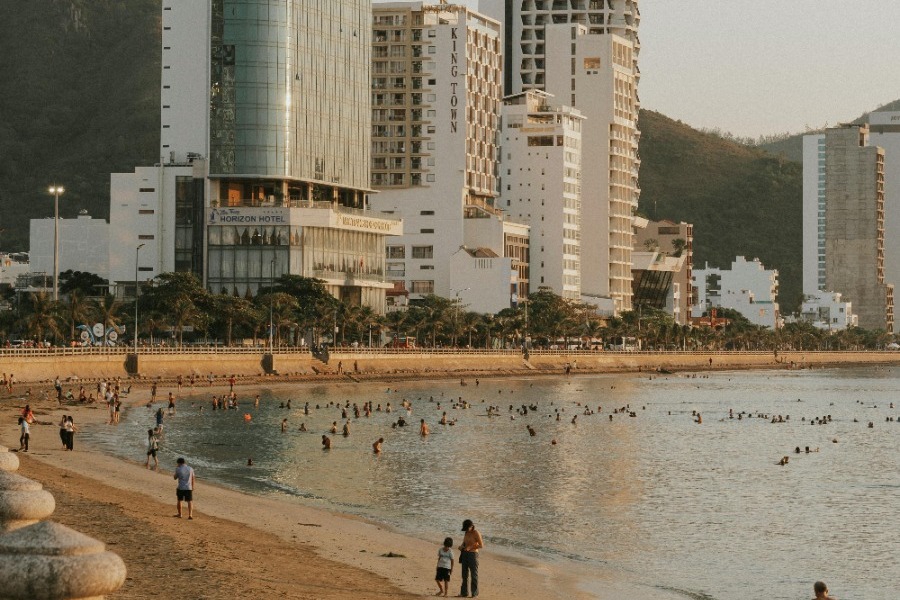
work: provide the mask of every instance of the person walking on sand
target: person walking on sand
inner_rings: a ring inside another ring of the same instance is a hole
[[[168,398],[168,414],[173,416],[176,412],[175,403],[175,398],[173,393],[169,391]]]
[[[77,431],[73,418],[70,414],[66,419],[65,427],[66,433],[66,448],[69,452],[74,450],[74,435]]]
[[[20,416],[18,419],[18,423],[20,427],[20,445],[19,452],[27,452],[29,447],[30,431],[30,427],[28,423],[25,418]]]
[[[153,429],[148,429],[147,454],[146,464],[145,465],[148,470],[150,467],[150,461],[152,457],[155,464],[155,470],[158,471],[159,465],[157,454],[158,454],[159,445],[159,441]]]
[[[825,583],[821,581],[817,581],[814,585],[814,590],[815,596],[814,600],[838,600],[829,594],[828,588]]]
[[[462,525],[462,531],[465,532],[463,541],[459,548],[460,552],[459,563],[462,569],[462,581],[459,597],[469,597],[469,589],[471,589],[471,597],[477,597],[479,592],[478,583],[478,556],[479,550],[483,548],[483,542],[481,534],[477,531],[472,520],[466,518]],[[471,587],[468,585],[471,578]]]
[[[182,502],[187,502],[188,520],[192,520],[193,501],[192,497],[195,481],[195,476],[193,468],[187,465],[184,457],[178,457],[173,479],[178,480],[176,492],[177,502],[177,513],[174,517],[182,518]]]
[[[449,583],[454,563],[453,552],[452,553],[453,540],[450,536],[444,539],[443,545],[438,551],[438,555],[435,579],[439,589],[436,595],[440,596],[442,595],[446,597],[448,594]]]

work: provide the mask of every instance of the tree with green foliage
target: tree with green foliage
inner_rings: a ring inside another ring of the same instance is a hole
[[[93,273],[88,272],[74,271],[70,269],[59,274],[59,294],[66,295],[74,291],[80,292],[82,296],[91,297],[98,297],[106,294],[108,290],[109,281]]]

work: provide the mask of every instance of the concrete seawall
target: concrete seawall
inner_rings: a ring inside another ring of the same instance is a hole
[[[327,364],[301,352],[245,352],[233,353],[221,350],[138,354],[136,368],[134,356],[122,352],[93,354],[74,351],[40,354],[0,353],[0,371],[14,375],[17,382],[49,381],[58,376],[63,379],[131,378],[136,370],[141,379],[193,374],[201,378],[213,373],[218,377],[234,374],[243,377],[273,374],[292,377],[337,374],[339,366],[344,373],[367,378],[405,374],[432,377],[463,376],[467,374],[496,375],[519,375],[562,372],[568,363],[577,372],[675,371],[686,370],[765,368],[791,368],[870,364],[900,364],[900,352],[779,352],[777,356],[772,352],[621,353],[609,352],[587,353],[531,353],[527,359],[517,352],[435,353],[425,351],[399,353],[333,352]]]

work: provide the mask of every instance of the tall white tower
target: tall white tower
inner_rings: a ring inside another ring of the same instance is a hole
[[[632,308],[632,278],[633,216],[639,197],[638,173],[640,162],[638,152],[639,132],[637,126],[639,108],[638,87],[640,75],[638,67],[640,15],[637,0],[482,0],[481,9],[503,22],[507,94],[514,94],[531,89],[539,89],[554,95],[558,101],[578,109],[585,117],[583,136],[582,228],[597,233],[582,239],[581,285],[584,298],[617,312]]]

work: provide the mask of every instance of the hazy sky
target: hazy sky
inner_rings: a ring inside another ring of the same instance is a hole
[[[643,108],[653,109],[697,127],[718,128],[743,136],[802,131],[806,126],[815,127],[850,120],[882,104],[900,98],[900,0],[639,0],[641,15],[640,95]],[[470,6],[477,9],[477,0],[464,0]]]

